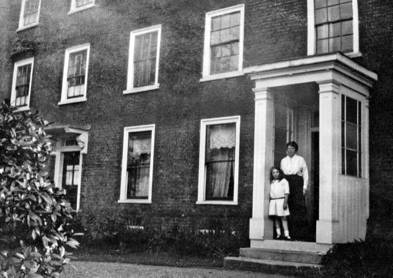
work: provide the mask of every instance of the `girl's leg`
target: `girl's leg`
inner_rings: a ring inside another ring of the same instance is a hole
[[[281,236],[280,218],[281,217],[276,216],[275,215],[274,220],[276,231],[276,238],[280,238]]]
[[[287,219],[285,216],[281,218],[283,226],[284,231],[284,235],[287,239],[291,239],[290,238],[288,227],[288,224]]]

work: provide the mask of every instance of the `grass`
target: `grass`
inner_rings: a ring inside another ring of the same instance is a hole
[[[223,258],[212,258],[182,255],[177,254],[173,252],[161,251],[135,251],[128,249],[123,250],[110,246],[105,246],[104,249],[101,245],[100,247],[85,247],[74,253],[74,260],[83,261],[105,262],[128,263],[132,264],[155,265],[167,266],[186,267],[211,267],[215,268],[223,266]]]

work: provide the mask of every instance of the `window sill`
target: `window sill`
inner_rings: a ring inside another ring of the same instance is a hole
[[[244,75],[244,72],[242,71],[234,71],[236,72],[231,72],[218,74],[205,76],[200,79],[200,82],[205,82],[209,81],[222,79],[231,78],[242,76]]]
[[[143,199],[145,200],[137,199],[129,199],[125,200],[118,200],[118,203],[123,204],[133,204],[131,203],[140,204],[150,204],[152,203],[151,200],[147,200]]]
[[[24,106],[22,107],[16,108],[15,112],[23,112],[31,110],[30,109],[30,107],[28,106]]]
[[[79,8],[71,9],[68,13],[68,15],[70,15],[84,10],[92,8],[98,6],[95,4],[89,4],[91,5],[87,5]]]
[[[63,105],[77,103],[81,102],[85,102],[87,101],[86,97],[82,97],[82,98],[69,99],[65,100],[59,102],[58,105]]]
[[[156,84],[142,87],[132,88],[128,89],[123,91],[123,94],[130,94],[142,92],[155,90],[159,89],[159,83]]]
[[[199,205],[230,205],[234,206],[238,205],[238,203],[234,201],[197,201],[196,204]]]
[[[349,53],[345,53],[343,54],[349,57],[352,58],[362,57],[362,53],[360,52],[350,52]]]
[[[22,31],[36,27],[40,24],[38,22],[36,23],[25,26],[20,27],[15,31],[18,32]]]

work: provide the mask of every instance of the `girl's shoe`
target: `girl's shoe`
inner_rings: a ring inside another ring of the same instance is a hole
[[[281,235],[279,234],[277,234],[275,238],[277,240],[281,239]]]
[[[286,240],[291,240],[292,239],[289,235],[285,235],[284,238]]]

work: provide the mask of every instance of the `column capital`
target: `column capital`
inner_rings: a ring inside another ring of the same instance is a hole
[[[272,100],[273,98],[271,90],[271,88],[263,87],[261,88],[254,88],[252,89],[255,95],[255,101],[262,100]]]
[[[330,81],[326,81],[318,83],[319,87],[319,94],[328,93],[330,93],[339,94],[340,90],[340,84],[337,82],[333,80],[328,80]]]

